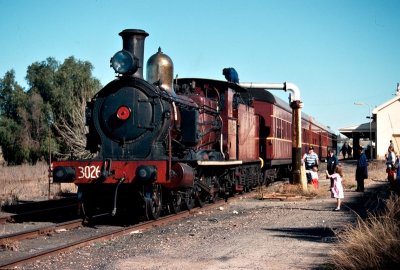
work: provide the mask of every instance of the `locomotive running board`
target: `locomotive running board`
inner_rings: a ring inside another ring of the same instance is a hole
[[[243,161],[239,160],[229,161],[216,161],[204,160],[200,160],[196,163],[200,166],[221,166],[238,165],[243,164]]]

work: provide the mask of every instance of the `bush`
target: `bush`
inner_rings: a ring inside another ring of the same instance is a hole
[[[393,195],[387,200],[385,212],[381,215],[370,215],[366,220],[358,219],[355,227],[348,227],[345,231],[338,235],[338,244],[331,254],[331,260],[336,269],[397,269],[400,264],[400,200],[398,196]]]

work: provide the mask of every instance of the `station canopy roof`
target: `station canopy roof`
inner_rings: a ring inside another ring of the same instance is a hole
[[[370,127],[370,122],[366,122],[368,123],[365,123],[348,127],[342,128],[339,129],[339,132],[349,138],[353,138],[355,136],[353,135],[358,135],[359,138],[370,138],[370,132],[372,133],[372,137],[374,138],[374,134],[376,127],[376,122],[371,122],[371,126]]]

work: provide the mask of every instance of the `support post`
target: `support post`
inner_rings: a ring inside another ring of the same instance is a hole
[[[293,173],[292,178],[293,184],[300,184],[303,190],[307,190],[307,184],[305,172],[304,167],[302,164],[302,156],[301,121],[301,108],[303,107],[303,103],[299,100],[293,100],[290,105],[292,109],[292,155]]]

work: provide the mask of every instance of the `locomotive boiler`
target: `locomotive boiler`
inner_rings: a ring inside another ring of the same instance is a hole
[[[86,107],[87,149],[96,155],[94,159],[57,161],[52,164],[53,183],[75,183],[78,187],[78,196],[84,217],[89,221],[98,214],[108,213],[114,216],[139,216],[145,219],[157,219],[162,212],[174,213],[213,201],[218,197],[227,198],[235,193],[250,190],[271,176],[276,177],[279,171],[289,171],[291,164],[291,146],[290,111],[287,106],[268,92],[261,94],[232,82],[198,78],[173,79],[173,61],[160,50],[149,58],[146,64],[146,79],[143,78],[144,56],[144,42],[149,33],[136,29],[125,29],[120,34],[124,47],[111,58],[110,63],[117,75],[116,79],[105,86],[88,102]],[[303,118],[304,125],[308,125],[311,141],[303,141],[303,145],[310,144],[325,152],[332,146],[329,130],[322,126],[316,126],[311,119]],[[318,137],[311,134],[318,133]]]

